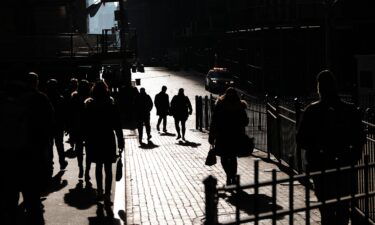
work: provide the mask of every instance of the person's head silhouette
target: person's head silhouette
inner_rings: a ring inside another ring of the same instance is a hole
[[[331,71],[327,70],[322,70],[317,76],[317,87],[318,93],[321,99],[328,99],[333,98],[337,96],[337,91],[336,82],[334,76]]]
[[[46,84],[46,89],[47,93],[55,93],[57,92],[58,84],[57,80],[55,79],[49,79]]]
[[[184,96],[184,89],[182,88],[180,88],[178,92],[179,97],[180,96]]]
[[[227,101],[232,102],[232,103],[240,101],[240,99],[236,91],[233,87],[228,87],[230,88],[227,88],[222,98],[223,99]]]
[[[166,85],[162,86],[162,91],[164,94],[167,90],[167,87],[165,86]]]
[[[95,99],[105,99],[109,97],[110,96],[109,89],[107,85],[104,80],[100,80],[95,83],[92,89],[92,97]]]
[[[144,95],[145,94],[146,94],[145,88],[140,88],[140,94]]]

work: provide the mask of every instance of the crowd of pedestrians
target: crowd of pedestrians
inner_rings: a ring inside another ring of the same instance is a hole
[[[67,152],[73,153],[72,157],[76,157],[78,166],[77,176],[79,180],[84,179],[87,185],[91,185],[90,169],[92,164],[96,164],[95,171],[97,200],[111,205],[111,195],[113,175],[112,166],[125,147],[125,142],[122,130],[123,125],[121,120],[119,102],[121,98],[113,99],[109,88],[104,80],[90,82],[84,79],[79,80],[72,78],[65,87],[56,79],[50,79],[39,86],[38,75],[21,67],[17,69],[13,69],[8,73],[0,90],[0,146],[3,154],[0,160],[0,171],[8,171],[0,174],[0,179],[7,184],[0,186],[0,193],[7,193],[0,202],[0,212],[1,224],[19,224],[18,220],[20,193],[22,193],[24,205],[24,212],[30,224],[44,224],[43,207],[41,199],[42,194],[47,192],[52,183],[54,167],[53,160],[55,148],[57,152],[60,172],[68,167]],[[183,89],[175,96],[170,104],[166,86],[163,86],[161,92],[155,96],[155,104],[159,118],[156,129],[160,131],[160,124],[163,120],[163,132],[167,132],[167,116],[171,115],[175,118],[178,137],[185,139],[185,123],[192,110],[189,99],[184,94]],[[150,114],[154,104],[144,88],[137,89],[133,86],[134,102],[132,106],[135,113],[140,146],[146,145],[143,141],[143,126],[146,131],[148,144],[152,144],[151,139]],[[72,147],[68,150],[64,148],[64,138],[66,134],[66,141]],[[182,125],[182,137],[178,125],[180,121]],[[103,168],[105,176],[103,189]]]

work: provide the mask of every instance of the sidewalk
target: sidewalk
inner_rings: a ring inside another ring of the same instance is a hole
[[[205,198],[204,187],[202,181],[211,174],[217,178],[219,187],[225,185],[225,173],[221,167],[219,157],[217,165],[211,167],[205,166],[204,163],[209,147],[207,134],[194,130],[195,115],[189,117],[186,135],[187,143],[177,141],[172,117],[168,117],[168,131],[175,134],[164,135],[157,132],[155,111],[153,110],[151,120],[152,132],[154,147],[146,148],[141,148],[138,143],[136,132],[126,132],[126,154],[125,158],[126,164],[126,202],[127,224],[202,224],[205,217]],[[265,153],[256,150],[253,157],[239,158],[238,173],[241,177],[241,184],[251,184],[254,178],[253,168],[254,160],[260,159],[260,181],[271,180],[271,169],[277,169],[276,165],[262,161],[261,159],[266,157]],[[234,197],[228,193],[221,196],[218,204],[219,222],[223,222],[229,219],[233,221],[235,212]],[[279,209],[288,209],[289,199],[289,185],[277,185],[277,204]],[[158,84],[163,83],[165,77],[161,76],[141,82],[152,98],[160,90]],[[241,193],[241,217],[252,213],[251,204],[251,190]],[[301,185],[295,183],[294,199],[296,207],[304,205],[305,188]],[[260,188],[260,199],[265,206],[265,210],[270,210],[271,196],[271,187]],[[318,210],[312,210],[311,215],[311,224],[320,224],[320,216]],[[295,224],[305,224],[305,213],[295,214]],[[277,224],[289,224],[287,216],[278,220]],[[286,177],[286,173],[278,172],[277,177]],[[271,221],[263,221],[259,224],[271,224]],[[189,84],[183,83],[186,91]],[[194,107],[194,98],[189,97]],[[315,194],[311,191],[312,201]],[[171,92],[167,91],[172,99]]]

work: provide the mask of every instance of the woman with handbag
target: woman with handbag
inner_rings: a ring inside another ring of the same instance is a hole
[[[96,176],[98,200],[104,199],[106,203],[110,203],[112,179],[112,164],[116,162],[117,155],[116,148],[116,140],[115,135],[117,138],[117,146],[120,150],[120,155],[124,148],[124,140],[121,125],[119,112],[113,98],[110,97],[109,91],[108,87],[104,81],[97,81],[92,88],[92,97],[87,99],[85,102],[86,109],[85,110],[85,139],[88,159],[96,164]],[[103,175],[102,173],[103,167],[104,165],[105,177],[105,193],[103,196]]]
[[[246,136],[245,132],[245,128],[249,122],[247,115],[245,110],[247,106],[246,102],[241,100],[233,87],[229,87],[222,96],[219,97],[215,105],[212,117],[209,136],[209,143],[214,146],[216,155],[220,156],[222,166],[227,176],[226,184],[228,185],[235,184],[235,180],[237,173],[237,158],[239,151],[243,144],[243,140]]]

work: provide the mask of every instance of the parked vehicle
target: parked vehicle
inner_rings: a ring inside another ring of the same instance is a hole
[[[227,88],[231,86],[234,87],[235,85],[235,77],[225,68],[212,68],[207,74],[205,82],[205,89],[213,93],[220,94],[224,92]]]

